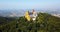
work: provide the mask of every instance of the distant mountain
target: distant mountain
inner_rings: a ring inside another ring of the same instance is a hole
[[[26,11],[24,10],[0,10],[0,16],[7,17],[19,17],[24,15]],[[51,10],[35,10],[36,12],[40,12],[52,14],[60,14],[60,10],[55,10],[57,11]],[[28,10],[31,12],[33,10]]]
[[[56,10],[58,11],[47,11],[47,13],[51,14],[53,16],[60,17],[60,10]]]
[[[0,16],[7,17],[19,17],[23,15],[24,13],[24,11],[22,10],[0,10]]]
[[[53,14],[60,14],[60,10],[52,11],[49,10],[45,12],[48,12],[46,13]]]

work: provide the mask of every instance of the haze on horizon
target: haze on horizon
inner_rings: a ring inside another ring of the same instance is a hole
[[[22,9],[60,9],[60,0],[0,0],[0,10],[3,10],[14,9],[12,10],[17,9],[15,10]]]

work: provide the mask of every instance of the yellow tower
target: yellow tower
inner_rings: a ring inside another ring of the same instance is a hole
[[[26,10],[25,17],[29,22],[31,18],[30,19],[29,11],[27,11]]]

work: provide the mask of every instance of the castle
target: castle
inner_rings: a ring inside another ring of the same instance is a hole
[[[26,11],[25,16],[25,18],[29,21],[32,19],[34,22],[36,20],[37,14],[33,8],[32,12]]]

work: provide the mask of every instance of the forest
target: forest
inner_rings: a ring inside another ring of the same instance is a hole
[[[12,18],[0,17],[0,32],[60,32],[60,18],[53,16],[47,13],[38,13],[38,15],[35,21],[30,20],[32,21],[27,21],[25,17],[23,16],[22,16],[18,18]]]

